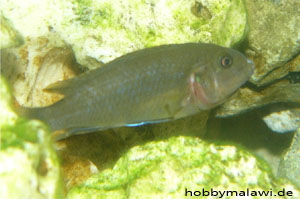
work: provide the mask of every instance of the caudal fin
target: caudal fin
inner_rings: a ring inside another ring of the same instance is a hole
[[[24,107],[20,106],[20,107],[16,109],[17,114],[18,114],[23,117],[30,119],[32,119],[45,120],[42,117],[41,112],[41,108],[32,108]]]
[[[30,119],[36,119],[44,121],[42,120],[44,120],[42,115],[43,109],[44,108],[34,108],[24,107],[19,104],[15,99],[14,102],[13,107],[15,111],[19,116],[24,117]]]

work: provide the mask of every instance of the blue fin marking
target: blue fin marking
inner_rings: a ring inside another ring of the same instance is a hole
[[[144,125],[148,123],[146,122],[138,122],[140,123],[127,124],[124,126],[129,127],[134,127]]]
[[[140,126],[148,124],[153,124],[165,122],[172,120],[170,119],[163,119],[159,120],[151,121],[140,122],[129,124],[124,125],[127,127],[133,127]]]

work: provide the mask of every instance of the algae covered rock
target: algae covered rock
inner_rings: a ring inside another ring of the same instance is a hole
[[[242,88],[227,101],[221,107],[217,112],[217,116],[225,117],[239,114],[254,109],[258,109],[271,104],[282,104],[291,105],[300,103],[300,23],[300,1],[295,0],[277,1],[261,0],[263,1],[245,0],[245,5],[248,13],[249,33],[247,37],[247,43],[245,46],[247,56],[255,62],[255,70],[249,81],[253,83],[247,85],[251,87]],[[300,124],[298,111],[291,107],[283,109],[289,114],[280,114],[284,111],[277,108],[266,116],[262,116],[267,125],[274,131],[283,133],[289,131],[295,131]],[[283,126],[278,126],[279,123]]]
[[[0,13],[0,23],[1,21],[0,28],[0,49],[7,48],[20,45],[22,42],[22,38],[12,26],[8,20]]]
[[[35,2],[26,2],[19,0],[14,1],[0,0],[2,14],[9,19],[24,37],[38,37],[46,35],[50,32],[56,33],[72,48],[79,63],[89,68],[95,68],[100,66],[95,60],[101,61],[105,63],[129,52],[151,46],[170,43],[200,42],[198,41],[213,43],[228,47],[235,44],[245,37],[246,29],[246,13],[244,4],[242,0],[189,0],[185,1],[175,0],[165,0],[151,1],[133,0],[101,1],[91,0],[81,1],[77,0],[73,1],[66,1],[46,0]]]
[[[293,83],[291,84],[289,80],[283,80],[273,84],[268,87],[257,90],[253,90],[249,88],[242,88],[236,93],[227,101],[225,102],[217,112],[217,116],[222,116],[220,117],[235,115],[246,111],[250,109],[259,108],[266,105],[277,103],[300,103],[300,83]]]
[[[229,191],[254,190],[268,190],[272,189],[274,193],[284,188],[292,192],[294,198],[299,197],[299,191],[292,185],[281,179],[276,179],[272,174],[270,169],[265,162],[258,159],[246,151],[233,146],[223,145],[205,142],[195,138],[189,137],[174,137],[164,141],[151,142],[144,145],[134,147],[119,159],[113,168],[105,170],[101,173],[92,176],[84,183],[71,189],[68,194],[68,198],[189,198],[194,197],[199,198],[204,196],[192,196],[188,191],[200,191],[203,189],[210,191],[212,187],[215,190],[222,191],[231,190]],[[284,197],[289,199],[289,196]]]
[[[84,48],[85,54],[102,61],[106,62],[126,53],[142,48],[164,44],[173,43],[196,42],[200,41],[214,43],[225,46],[231,46],[239,41],[244,37],[246,24],[246,14],[243,1],[239,0],[230,1],[228,0],[215,0],[209,1],[205,0],[193,1],[195,0],[181,1],[168,0],[150,1],[133,0],[103,1],[92,1],[75,1],[74,7],[76,18],[73,19],[82,25],[83,29],[81,32],[89,31],[89,37],[85,39]],[[70,41],[76,52],[82,42]],[[63,27],[66,30],[70,27]]]
[[[206,131],[206,124],[209,112],[202,112],[196,115],[168,122],[157,124],[152,124],[136,127],[125,127],[96,132],[91,134],[84,134],[69,138],[63,141],[56,143],[59,147],[58,153],[61,157],[62,161],[62,167],[67,189],[71,188],[74,186],[82,183],[93,174],[108,168],[112,168],[122,154],[131,148],[145,143],[146,142],[165,139],[174,136],[203,136]]]
[[[274,131],[279,133],[283,133],[295,131],[300,127],[300,108],[293,108],[293,109],[278,111],[280,112],[274,112],[268,115],[263,118],[264,121],[270,129]]]
[[[8,87],[3,78],[1,78],[0,87],[0,93],[1,97],[0,102],[0,107],[1,111],[0,116],[0,127],[1,131],[0,136],[0,198],[55,198],[62,197],[63,185],[62,187],[61,176],[58,159],[54,150],[48,130],[46,126],[37,121],[29,121],[18,117],[10,108],[11,100]]]
[[[228,116],[233,115],[270,104],[279,103],[300,103],[300,41],[300,1],[295,0],[279,1],[272,1],[264,0],[260,1],[250,0],[245,0],[245,5],[248,13],[249,33],[247,36],[247,43],[245,46],[247,56],[255,62],[255,70],[249,81],[254,84],[252,87],[244,88],[237,93],[218,110],[218,116]],[[297,117],[292,119],[297,120]]]
[[[249,47],[252,53],[249,54],[254,61],[256,68],[254,74],[251,78],[252,82],[258,85],[263,85],[287,75],[288,70],[283,70],[279,68],[287,68],[283,65],[300,52],[300,1],[296,0],[275,1],[265,0],[258,1],[254,0],[246,0],[245,2],[247,9],[249,26],[250,28],[249,35],[247,36]]]
[[[292,181],[299,187],[300,187],[300,128],[298,128],[298,129],[295,133],[292,143],[288,151],[287,152],[281,159],[278,171],[278,174],[279,176],[287,178]]]
[[[19,104],[29,107],[32,106],[36,107],[41,106],[46,106],[52,104],[62,98],[63,96],[59,94],[45,92],[44,89],[52,83],[73,77],[79,73],[78,65],[76,64],[73,52],[63,41],[57,34],[50,34],[34,38],[26,38],[24,44],[15,48],[8,48],[1,51],[2,61],[2,72],[12,87],[14,95]]]

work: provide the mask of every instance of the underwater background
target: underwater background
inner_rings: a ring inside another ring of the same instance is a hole
[[[268,190],[278,191],[283,189],[294,192],[292,196],[262,196],[258,198],[300,198],[300,0],[294,0],[136,0],[44,0],[38,1],[0,0],[1,27],[0,32],[1,63],[0,104],[0,198],[210,198],[203,196],[185,196],[185,189],[195,191],[212,188],[219,191]],[[133,127],[124,127],[69,137],[55,142],[47,125],[40,121],[27,119],[15,113],[13,109],[17,104],[29,107],[38,107],[50,105],[62,99],[64,95],[42,91],[50,84],[77,76],[82,73],[97,68],[118,57],[137,50],[164,44],[186,43],[197,42],[211,43],[239,50],[255,63],[255,70],[248,82],[222,104],[216,108],[192,116],[169,122]]]

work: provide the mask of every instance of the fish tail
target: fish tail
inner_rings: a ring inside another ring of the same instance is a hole
[[[43,121],[45,121],[43,115],[43,109],[45,108],[33,108],[21,106],[16,100],[15,98],[14,100],[13,107],[14,110],[19,116],[24,117],[30,119],[35,119]]]
[[[32,108],[24,107],[20,106],[16,111],[19,115],[25,117],[29,119],[36,119],[44,121],[42,116],[41,113],[41,108]]]

